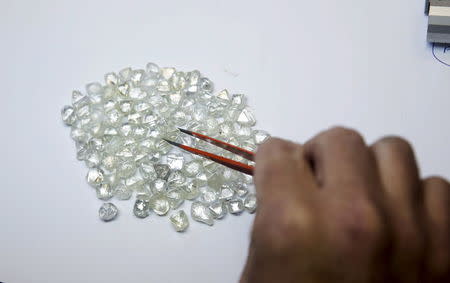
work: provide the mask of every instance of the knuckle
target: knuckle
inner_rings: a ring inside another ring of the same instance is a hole
[[[449,189],[450,189],[450,183],[444,178],[440,176],[431,176],[424,179],[425,186],[426,185],[428,186],[445,187]]]
[[[389,150],[391,152],[399,152],[411,154],[413,151],[412,147],[409,142],[405,139],[401,137],[395,136],[388,136],[381,139],[374,144],[374,147],[377,149]]]
[[[364,140],[360,133],[359,133],[355,130],[343,127],[338,126],[330,129],[327,133],[328,138],[335,140],[336,139],[340,140],[344,140],[346,143],[355,144],[364,144]]]

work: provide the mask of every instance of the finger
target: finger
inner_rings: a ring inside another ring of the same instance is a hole
[[[388,218],[391,225],[393,236],[393,257],[392,261],[394,275],[398,278],[408,275],[407,282],[417,282],[421,269],[424,247],[423,218],[423,207],[421,199],[421,184],[413,150],[407,141],[396,137],[386,137],[375,143],[371,148],[374,154],[382,184],[386,207],[388,211]]]
[[[270,201],[302,199],[306,199],[308,195],[316,188],[315,180],[311,168],[305,158],[302,146],[294,143],[275,138],[271,138],[259,147],[255,159],[255,183],[260,207],[263,207],[266,201]]]
[[[450,258],[449,254],[450,246],[450,185],[446,180],[436,177],[428,178],[423,181],[424,199],[426,215],[426,223],[427,231],[429,231],[428,240],[428,245],[426,265],[427,282],[450,282]]]
[[[305,151],[308,158],[313,162],[315,173],[321,186],[331,190],[335,190],[340,192],[365,193],[370,192],[370,187],[375,185],[377,180],[376,165],[372,155],[361,136],[355,131],[348,129],[337,127],[321,133],[309,141],[305,145]]]

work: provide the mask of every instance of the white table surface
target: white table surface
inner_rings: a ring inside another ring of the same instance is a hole
[[[216,91],[223,88],[247,94],[258,119],[258,127],[279,136],[302,142],[331,125],[346,125],[360,130],[369,143],[386,134],[406,136],[413,144],[424,176],[434,173],[450,178],[450,113],[450,69],[432,59],[430,46],[425,42],[426,24],[422,1],[401,0],[397,1],[286,1],[195,1],[191,0],[169,1],[48,1],[2,0],[0,12],[0,49],[1,131],[0,148],[3,161],[0,170],[1,187],[0,204],[0,281],[8,283],[21,282],[206,282],[230,283],[238,280],[246,255],[253,216],[229,217],[212,227],[191,222],[190,230],[184,234],[175,233],[165,219],[154,216],[141,220],[131,215],[132,202],[116,202],[122,213],[117,220],[106,224],[97,219],[97,211],[101,203],[85,182],[86,167],[75,159],[74,145],[60,119],[60,107],[69,103],[72,89],[82,89],[86,83],[102,79],[104,73],[128,66],[143,68],[148,61],[185,70],[198,69],[216,83]]]

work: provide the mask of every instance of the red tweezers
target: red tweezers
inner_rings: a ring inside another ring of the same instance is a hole
[[[189,152],[209,159],[213,161],[221,164],[227,167],[241,172],[249,175],[253,175],[254,167],[234,160],[217,155],[188,146],[179,143],[164,139],[168,143],[183,149]],[[180,131],[187,134],[202,140],[236,154],[250,161],[254,161],[254,153],[250,151],[216,139],[198,133],[183,129],[178,128]]]

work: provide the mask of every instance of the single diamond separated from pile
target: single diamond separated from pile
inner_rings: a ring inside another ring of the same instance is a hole
[[[172,225],[177,232],[181,232],[185,231],[188,227],[189,226],[189,222],[188,218],[186,214],[183,210],[181,210],[174,213],[170,216],[170,221],[172,224]]]
[[[196,220],[209,225],[227,213],[240,214],[244,208],[252,213],[256,208],[256,199],[253,194],[248,194],[252,187],[252,179],[243,174],[197,156],[190,155],[166,143],[164,138],[228,157],[233,157],[230,153],[181,133],[177,128],[182,128],[202,133],[207,135],[253,151],[270,136],[267,132],[253,129],[257,120],[247,105],[247,98],[242,94],[232,94],[225,89],[213,94],[214,85],[208,78],[202,77],[199,71],[182,72],[170,67],[162,68],[150,62],[145,69],[125,68],[117,73],[113,72],[107,73],[104,78],[104,83],[94,82],[86,85],[86,92],[72,91],[72,105],[63,107],[61,114],[64,124],[71,127],[71,137],[75,141],[77,159],[84,162],[89,169],[86,178],[87,182],[95,189],[97,197],[101,200],[113,199],[128,200],[135,196],[134,214],[141,219],[149,216],[152,209],[157,215],[167,215],[170,209],[177,209],[187,200],[192,200],[191,215]],[[184,222],[181,211],[173,214],[174,220]],[[245,161],[238,157],[237,161]]]
[[[118,209],[114,204],[110,203],[105,203],[100,207],[99,212],[99,218],[104,221],[107,222],[112,220],[116,217],[118,213]]]

